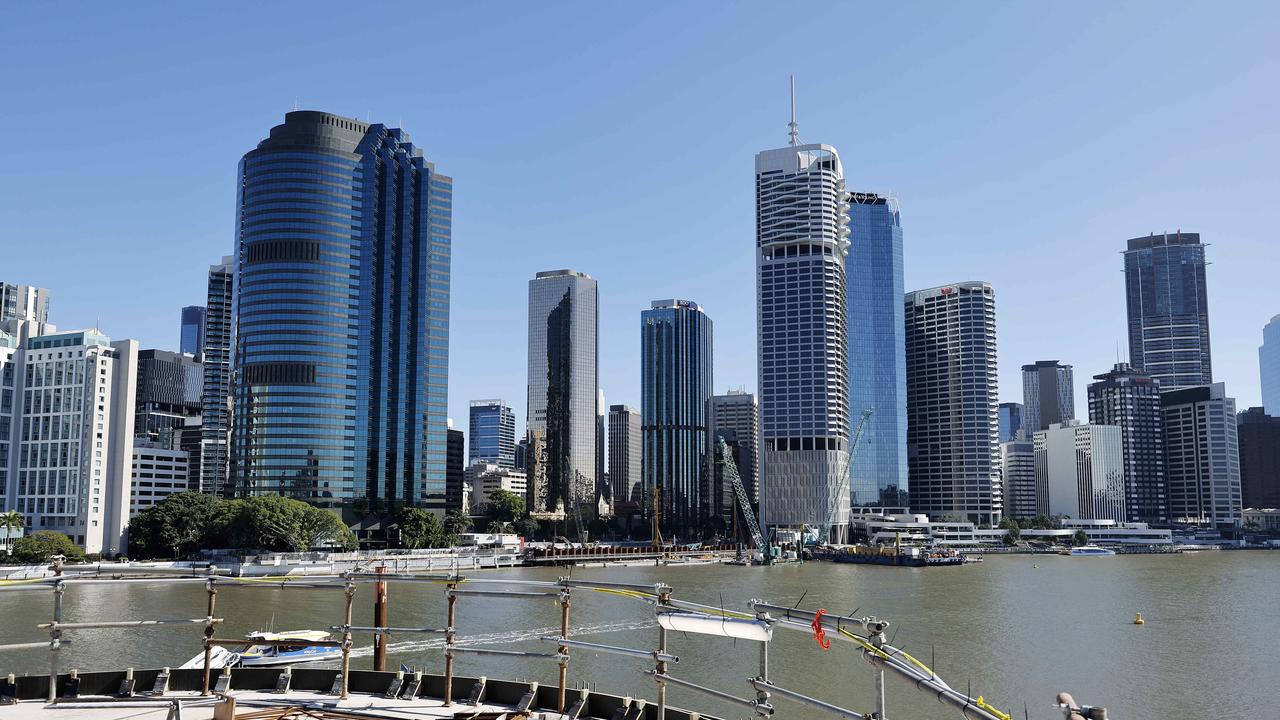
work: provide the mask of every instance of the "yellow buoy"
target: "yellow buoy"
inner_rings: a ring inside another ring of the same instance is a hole
[[[1145,621],[1140,613],[1136,613],[1135,618],[1133,624],[1137,625],[1141,625],[1145,624]]]

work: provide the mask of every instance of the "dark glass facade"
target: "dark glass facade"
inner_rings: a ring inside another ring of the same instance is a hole
[[[641,313],[642,393],[641,414],[644,490],[659,489],[659,521],[664,533],[677,534],[683,538],[691,537],[713,518],[724,517],[727,509],[719,498],[712,497],[708,467],[708,413],[713,384],[713,360],[712,321],[696,303],[674,299],[653,302],[651,308]]]
[[[462,511],[463,506],[463,486],[465,478],[464,448],[465,436],[462,431],[449,428],[447,432],[446,457],[446,509]]]
[[[528,325],[527,486],[527,504],[531,511],[546,519],[582,512],[584,520],[594,513],[597,492],[599,395],[598,388],[598,291],[596,281],[584,273],[568,269],[538,272],[529,285]]]
[[[206,318],[206,308],[202,306],[188,306],[181,309],[180,352],[193,355],[198,357],[203,353]]]
[[[1026,437],[1030,438],[1035,432],[1048,429],[1052,424],[1065,424],[1074,419],[1074,398],[1073,367],[1054,360],[1048,360],[1022,366],[1024,404],[1022,411]]]
[[[1121,432],[1125,490],[1125,505],[1131,522],[1164,523],[1168,521],[1166,476],[1160,386],[1157,380],[1125,363],[1119,363],[1109,372],[1095,376],[1096,381],[1088,386],[1089,420],[1091,424],[1120,426]]]
[[[854,506],[908,507],[908,492],[905,347],[903,264],[903,238],[897,202],[875,194],[854,192],[851,196],[849,214],[852,243],[846,261],[847,282],[851,439],[864,411],[875,411],[866,420],[849,472]]]
[[[1134,368],[1145,372],[1160,382],[1162,389],[1167,390],[1212,383],[1205,266],[1205,246],[1201,244],[1199,234],[1178,232],[1128,240],[1124,255],[1130,360]]]
[[[1005,443],[1018,439],[1018,433],[1023,430],[1023,405],[1019,403],[1001,403],[998,410],[1000,443]]]
[[[210,266],[208,276],[204,351],[202,364],[203,374],[202,410],[200,491],[217,495],[229,494],[232,488],[227,482],[231,421],[231,392],[233,367],[235,286],[235,261],[233,256],[225,256],[221,263]]]
[[[147,438],[165,449],[179,449],[178,433],[190,420],[201,418],[201,402],[203,379],[201,364],[189,355],[150,349],[139,351],[135,393],[135,409],[134,436]]]
[[[1239,413],[1237,424],[1241,478],[1242,506],[1248,508],[1280,508],[1280,418],[1270,416],[1263,408],[1255,407]]]
[[[402,130],[314,111],[295,111],[240,162],[239,245],[235,352],[236,392],[231,478],[239,494],[281,494],[324,505],[336,506],[361,498],[444,509],[452,180],[439,174]]]
[[[507,468],[515,468],[515,423],[513,410],[501,400],[479,400],[471,402],[469,410],[469,443],[467,456],[468,464],[481,461]]]

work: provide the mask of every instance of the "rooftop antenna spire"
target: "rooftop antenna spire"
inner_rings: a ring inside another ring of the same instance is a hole
[[[790,75],[791,122],[788,125],[789,129],[790,145],[794,147],[799,144],[798,131],[798,125],[796,121],[796,104],[794,75]]]

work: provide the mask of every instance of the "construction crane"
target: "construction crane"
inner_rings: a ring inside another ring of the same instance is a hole
[[[772,559],[770,551],[744,488],[735,462],[729,452],[727,444],[723,439],[719,439],[717,449],[723,464],[723,471],[731,484],[741,512],[750,532],[752,539],[762,556],[763,564],[770,564]]]
[[[832,528],[838,515],[840,505],[848,487],[849,477],[849,470],[859,448],[859,442],[865,428],[865,424],[875,412],[875,408],[871,407],[862,411],[850,444],[850,448],[840,475],[840,480],[830,495],[823,521],[818,528],[818,544],[827,542]]]

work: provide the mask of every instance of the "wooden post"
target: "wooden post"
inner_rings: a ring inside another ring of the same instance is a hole
[[[375,585],[374,612],[374,627],[383,628],[388,627],[387,610],[387,586],[384,580],[379,579]],[[385,633],[377,632],[374,638],[374,671],[386,671],[386,648],[388,641],[388,637]],[[385,572],[385,566],[380,565],[374,570],[379,575]]]
[[[211,661],[212,645],[209,641],[214,638],[215,626],[211,621],[214,616],[217,590],[213,578],[209,578],[206,582],[207,597],[207,617],[210,621],[206,626],[204,633],[204,651],[202,696],[208,696],[210,692]]]
[[[342,649],[342,677],[340,699],[347,699],[349,691],[350,652],[352,644],[351,635],[352,612],[355,589],[354,583],[348,581],[345,592],[346,596],[344,633]]]
[[[447,707],[451,705],[451,697],[454,661],[452,647],[456,638],[455,622],[456,618],[456,597],[453,592],[457,586],[457,582],[450,582],[446,584],[447,592],[447,611],[445,677],[445,690],[443,706]]]
[[[562,642],[559,646],[558,652],[562,657],[559,661],[559,669],[558,712],[564,713],[566,704],[567,657],[569,650]],[[567,639],[569,632],[570,588],[566,585],[560,592],[561,616],[561,629],[560,636],[562,640]]]

